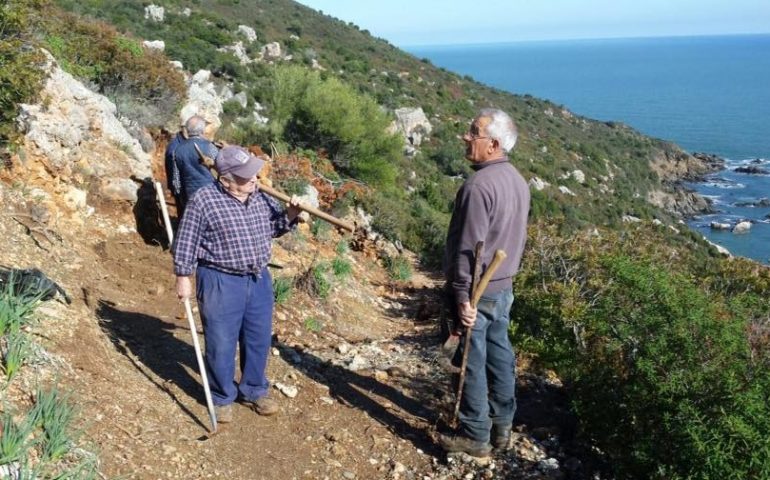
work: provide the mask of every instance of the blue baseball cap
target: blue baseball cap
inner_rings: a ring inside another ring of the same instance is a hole
[[[215,168],[220,175],[227,174],[231,174],[244,179],[249,179],[256,175],[262,168],[265,162],[261,159],[239,146],[229,145],[220,150],[215,160]]]

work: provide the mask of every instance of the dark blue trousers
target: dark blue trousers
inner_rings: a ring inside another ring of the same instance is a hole
[[[511,427],[516,407],[515,394],[515,356],[508,336],[509,316],[514,297],[511,288],[491,295],[483,295],[477,306],[477,319],[471,332],[471,346],[469,352],[466,374],[459,414],[460,432],[467,437],[484,442],[489,442],[492,424],[502,428]],[[463,338],[457,353],[461,359]]]
[[[263,269],[260,275],[234,275],[221,272],[207,267],[199,266],[197,270],[197,298],[204,327],[205,345],[205,361],[214,405],[228,405],[239,397],[247,401],[252,401],[267,394],[269,386],[265,373],[271,342],[272,329],[273,295],[272,280],[267,268]],[[236,345],[240,347],[241,382],[235,383],[235,365]]]

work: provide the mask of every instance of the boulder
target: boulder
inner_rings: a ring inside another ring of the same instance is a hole
[[[222,112],[222,105],[225,101],[216,90],[215,84],[210,80],[211,72],[207,70],[200,70],[193,75],[189,81],[188,86],[188,94],[186,102],[180,112],[180,123],[184,123],[188,118],[194,115],[199,115],[206,119],[209,124],[205,134],[211,138],[221,125],[220,116]]]
[[[534,177],[528,182],[529,184],[531,189],[533,189],[537,191],[541,191],[545,188],[550,185],[549,183],[543,180],[538,177]]]
[[[277,59],[282,58],[282,54],[281,45],[277,42],[272,42],[265,45],[261,48],[261,54],[264,59]]]
[[[233,54],[238,60],[241,65],[248,65],[254,61],[249,57],[245,48],[242,41],[238,41],[231,45],[219,48],[216,50],[221,52]]]
[[[744,166],[738,167],[734,169],[735,172],[740,173],[756,175],[766,175],[770,174],[768,170],[755,165],[750,165],[748,166]]]
[[[571,191],[568,187],[564,186],[559,186],[558,189],[562,194],[573,196],[576,196],[574,192]]]
[[[710,224],[710,228],[713,230],[730,230],[732,226],[728,223],[721,223],[716,221],[712,221]]]
[[[39,104],[21,104],[17,122],[20,132],[24,134],[24,150],[32,157],[39,159],[50,175],[68,180],[76,166],[79,171],[94,171],[108,176],[127,178],[131,176],[146,178],[152,176],[150,157],[116,116],[117,108],[109,99],[90,90],[59,67],[55,60],[48,52],[44,52],[48,59],[44,69],[48,76],[39,97],[44,100]]]
[[[747,233],[750,231],[751,227],[752,226],[750,221],[741,221],[736,224],[732,231],[732,233],[736,234],[740,234]]]
[[[415,147],[419,147],[424,137],[430,134],[432,130],[432,126],[428,120],[422,108],[399,108],[394,111],[396,118],[389,131],[396,132],[400,132],[404,137],[406,144]]]
[[[99,192],[106,200],[136,202],[138,197],[137,194],[138,187],[132,180],[124,178],[108,178],[101,182]]]
[[[242,108],[246,108],[248,104],[248,97],[246,93],[247,92],[240,92],[234,96],[233,95],[232,100],[236,101]]]
[[[152,4],[145,7],[144,12],[144,18],[151,21],[160,23],[164,21],[165,11],[164,7]]]
[[[161,51],[161,52],[165,50],[165,42],[162,40],[158,40],[152,41],[144,40],[142,45],[146,48],[153,50]]]
[[[190,17],[191,13],[192,13],[190,8],[188,7],[187,7],[182,10],[181,15],[186,17]]]
[[[238,32],[242,34],[246,37],[247,41],[251,43],[257,40],[257,34],[253,28],[245,25],[238,25]]]

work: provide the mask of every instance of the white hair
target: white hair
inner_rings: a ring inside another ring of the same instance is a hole
[[[490,123],[486,127],[486,132],[488,136],[497,141],[500,146],[505,153],[509,153],[514,147],[516,143],[518,135],[517,127],[509,115],[502,110],[490,108],[480,110],[477,118],[486,118],[490,119]]]
[[[185,123],[185,128],[189,136],[200,136],[204,133],[207,122],[202,116],[195,115],[187,119]]]

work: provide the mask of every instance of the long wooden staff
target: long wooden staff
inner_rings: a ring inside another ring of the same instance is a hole
[[[206,370],[197,333],[197,329],[191,307],[190,300],[185,297],[184,302],[185,308],[197,361],[204,389],[205,398],[212,427],[212,434],[217,433],[217,421]],[[162,188],[160,182],[155,182],[157,197],[160,204],[170,246],[173,244],[173,234]]]
[[[476,308],[484,291],[488,285],[494,273],[507,256],[503,250],[497,250],[492,261],[477,284],[475,280],[477,272],[474,270],[474,283],[471,294],[471,307]],[[472,332],[472,328],[466,328],[464,347],[456,400],[455,407],[452,419],[452,426],[455,427],[457,423],[467,367],[469,350],[471,346],[470,340]],[[479,242],[476,246],[476,269],[478,269],[479,257],[479,251],[483,247],[483,243]]]
[[[318,209],[311,206],[300,203],[297,207],[319,218],[351,232],[355,230],[354,225],[350,223],[337,218]],[[261,182],[259,184],[259,190],[283,202],[289,202],[290,196]],[[210,168],[214,166],[214,161],[203,153],[198,146],[193,144],[200,158],[200,162]]]

